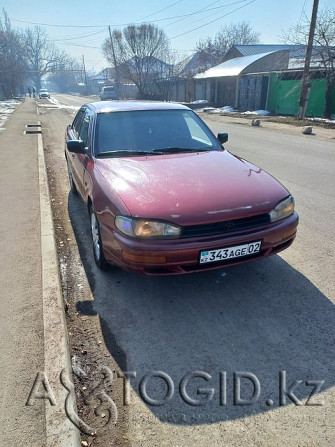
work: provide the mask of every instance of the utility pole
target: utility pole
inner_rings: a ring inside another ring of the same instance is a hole
[[[308,42],[306,52],[304,69],[302,77],[302,81],[300,97],[299,106],[299,119],[304,119],[308,103],[310,89],[311,85],[309,79],[309,73],[313,44],[314,37],[316,24],[317,15],[319,0],[314,0],[311,21]]]
[[[87,91],[87,77],[85,65],[84,55],[82,55],[83,68],[84,78],[85,90],[85,94],[86,96],[88,92]]]
[[[111,30],[110,26],[108,26],[110,38],[111,47],[112,51],[113,60],[115,72],[115,87],[118,98],[122,97],[121,96],[120,93],[120,85],[119,72],[116,59],[114,47]]]

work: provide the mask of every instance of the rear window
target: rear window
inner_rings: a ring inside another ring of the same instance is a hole
[[[115,91],[114,87],[105,87],[104,86],[103,91],[108,92],[114,92]]]

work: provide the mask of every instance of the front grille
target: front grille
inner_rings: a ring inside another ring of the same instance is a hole
[[[181,237],[186,238],[208,236],[230,233],[234,232],[247,230],[255,228],[264,226],[270,223],[270,218],[269,214],[264,214],[260,215],[254,216],[251,217],[220,222],[209,224],[198,225],[182,227]]]

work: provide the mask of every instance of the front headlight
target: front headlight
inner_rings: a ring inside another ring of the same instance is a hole
[[[294,199],[291,195],[289,197],[282,201],[269,213],[271,222],[274,222],[280,220],[293,214],[294,210],[294,206],[295,204]]]
[[[115,219],[115,224],[117,229],[122,233],[128,236],[139,238],[154,239],[171,239],[180,237],[181,229],[180,227],[164,222],[150,220],[144,219],[135,219],[127,217],[121,216],[117,216]]]

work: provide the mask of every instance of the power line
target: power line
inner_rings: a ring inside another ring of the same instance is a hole
[[[150,21],[150,23],[155,23],[173,19],[180,19],[165,25],[163,26],[165,27],[175,23],[179,22],[184,19],[192,16],[201,14],[205,12],[216,10],[221,10],[233,5],[237,3],[245,2],[248,0],[239,0],[235,2],[215,7],[211,8],[207,7],[211,5],[223,0],[217,0],[206,7],[194,12],[181,15],[174,16]],[[130,25],[128,24],[124,24],[124,26],[126,25]]]
[[[176,38],[190,33],[194,31],[204,27],[221,19],[243,8],[255,2],[257,0],[251,0],[251,1],[232,11],[211,21],[197,27],[185,32],[175,36],[171,37],[169,40],[175,39]]]
[[[99,34],[104,33],[106,32],[106,28],[102,29],[102,30],[87,34],[81,35],[75,35],[67,37],[53,37],[52,40],[55,41],[63,41],[79,39],[90,37]]]
[[[10,21],[28,24],[32,25],[43,26],[57,27],[62,28],[98,28],[107,27],[107,25],[71,25],[51,24],[38,22],[34,22],[26,21],[10,18]]]
[[[201,13],[201,12],[205,12],[216,9],[220,9],[225,8],[225,5],[213,8],[206,9],[208,8],[208,7],[213,5],[222,1],[223,0],[217,0],[213,2],[204,7],[199,10],[195,11],[196,12],[189,14],[192,15],[193,15]],[[182,19],[183,18],[179,19],[164,26],[169,26],[176,23],[180,22]],[[246,0],[241,0],[244,1]]]
[[[180,0],[168,6],[153,13],[136,20],[135,22],[141,21],[147,18],[157,14],[176,5],[177,4],[182,2],[184,0]]]
[[[93,40],[90,40],[86,46],[85,42],[81,43],[72,43],[69,41],[85,38],[104,33],[108,25],[68,25],[52,24],[33,22],[11,19],[13,21],[35,25],[47,26],[65,28],[105,28],[92,32],[93,33],[66,36],[63,38],[53,38],[52,40],[68,46],[96,49],[100,49],[100,47],[89,45]],[[234,2],[211,8],[209,8],[223,0],[217,0],[210,3],[198,10],[185,14],[153,20],[151,23],[174,19],[180,19],[165,26],[168,26],[178,22],[186,18],[201,14],[208,11],[219,10],[218,12],[231,6],[240,3],[248,1],[246,0],[239,0]],[[171,38],[169,40],[176,38],[202,28],[231,14],[247,6],[257,0],[253,0],[232,11],[206,23]],[[184,0],[180,0],[170,5],[142,18],[141,20],[156,14],[170,8]],[[131,23],[120,25],[111,25],[114,26],[126,26]]]
[[[78,44],[67,42],[63,42],[65,43],[61,43],[64,45],[71,46],[83,47],[81,48],[99,49],[100,51],[101,47],[89,46],[90,45]]]
[[[208,12],[208,11],[225,9],[230,6],[234,5],[238,3],[242,3],[248,1],[246,0],[239,0],[232,3],[223,5],[218,7],[213,8],[209,8],[207,7],[217,3],[223,0],[218,0],[197,11],[188,15],[188,17],[191,16],[198,14],[200,14],[203,12]],[[182,18],[167,24],[164,26],[167,27],[176,23],[177,23],[184,19]],[[216,11],[215,13],[210,15],[211,16],[206,16],[206,18],[214,15],[218,13]],[[197,21],[205,19],[203,17]]]
[[[209,8],[207,7],[222,0],[218,0],[212,3],[211,3],[204,8],[195,12],[174,16],[158,19],[150,21],[152,23],[161,22],[167,20],[177,19],[181,19],[189,17],[198,14],[216,9],[223,9],[234,4],[247,1],[248,0],[240,0],[231,4],[227,4],[213,8]],[[11,21],[33,25],[42,26],[46,26],[64,28],[107,28],[109,25],[104,24],[100,25],[72,25],[54,24],[38,22],[34,22],[26,21],[10,18]],[[127,26],[138,22],[140,21],[132,21],[132,22],[117,24],[112,24],[109,26],[114,27]]]

